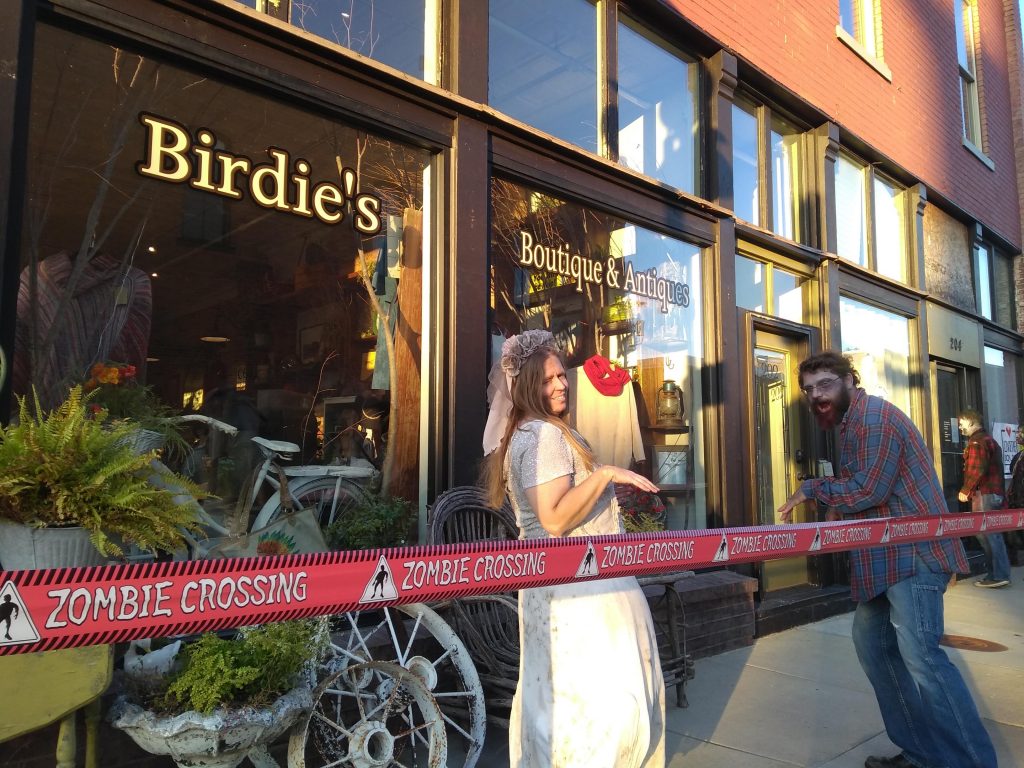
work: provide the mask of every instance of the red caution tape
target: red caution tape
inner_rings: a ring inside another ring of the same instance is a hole
[[[122,642],[137,638],[168,636],[417,602],[426,602],[601,578],[650,574],[827,553],[944,537],[959,537],[1024,528],[1024,509],[911,518],[886,518],[840,522],[521,541],[481,542],[472,544],[412,547],[288,556],[0,572],[0,655]]]

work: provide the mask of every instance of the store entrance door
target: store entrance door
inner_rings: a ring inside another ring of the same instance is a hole
[[[958,417],[961,410],[972,400],[970,396],[974,378],[965,367],[937,361],[934,365],[940,456],[940,479],[949,512],[960,512],[961,505],[957,497],[963,482],[963,439],[958,430]]]
[[[810,434],[807,423],[809,415],[800,398],[796,366],[806,353],[808,338],[804,336],[792,336],[768,329],[754,328],[752,379],[755,473],[754,504],[758,523],[767,525],[780,523],[775,511],[808,475],[810,464]],[[764,592],[809,584],[808,558],[801,557],[764,562],[761,567],[762,587]],[[795,510],[793,522],[811,522],[813,505],[805,504]]]

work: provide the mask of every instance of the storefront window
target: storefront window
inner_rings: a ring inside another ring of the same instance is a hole
[[[703,447],[703,336],[701,251],[697,246],[508,181],[497,179],[492,184],[491,272],[492,331],[495,351],[503,337],[531,328],[551,329],[566,355],[575,425],[591,443],[601,463],[639,466],[661,486],[668,510],[666,524],[673,529],[706,527],[705,470]],[[628,370],[632,380],[617,393],[601,393],[591,384],[583,363],[593,359]]]
[[[257,436],[297,444],[296,464],[346,463],[382,470],[391,493],[416,500],[418,492],[420,350],[415,343],[421,322],[424,208],[430,154],[162,60],[46,26],[39,26],[33,75],[21,266],[12,385],[18,396],[36,389],[45,407],[52,407],[102,366],[134,365],[135,382],[148,387],[173,414],[199,412],[236,426],[237,437],[195,435],[192,452],[181,464],[230,504],[259,455],[251,439]]]
[[[874,247],[877,271],[881,274],[902,282],[906,281],[906,265],[907,261],[905,249],[907,239],[906,232],[905,211],[902,190],[885,180],[876,176],[873,183],[874,193],[873,199],[874,207],[875,241]]]
[[[597,64],[597,15],[593,3],[586,0],[519,0],[512,2],[493,0],[489,5],[489,104],[510,116],[591,152],[598,151]]]
[[[804,287],[807,281],[804,277],[779,268],[767,263],[737,255],[736,260],[736,297],[737,307],[799,323],[804,322]]]
[[[1018,449],[1016,442],[1016,428],[1021,423],[1019,407],[1020,399],[1017,373],[1019,362],[1019,357],[985,345],[984,350],[985,417],[985,427],[1001,446],[1003,455],[1004,473],[1009,476],[1009,463]]]
[[[436,0],[283,0],[236,0],[242,4],[289,24],[305,32],[341,46],[418,78],[436,83]]]
[[[860,375],[861,385],[867,393],[884,398],[912,417],[910,390],[910,324],[907,318],[846,297],[840,297],[840,316],[843,353],[849,356]]]
[[[697,118],[698,71],[696,63],[687,61],[632,23],[619,23],[618,28],[618,70],[619,161],[628,167],[690,193],[696,190],[699,126]]]

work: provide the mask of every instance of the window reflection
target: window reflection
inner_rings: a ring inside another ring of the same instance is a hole
[[[595,6],[586,0],[492,0],[489,4],[489,105],[515,118],[591,152],[598,150],[597,67],[597,31]]]
[[[705,470],[703,451],[703,330],[701,250],[694,245],[508,181],[495,179],[492,184],[491,269],[492,331],[495,351],[503,337],[537,327],[551,330],[565,354],[570,376],[570,397],[591,398],[572,402],[578,430],[590,441],[602,463],[619,465],[645,460],[644,471],[656,479],[660,477],[668,498],[668,528],[706,527]],[[596,356],[629,371],[631,382],[613,398],[585,386],[583,364]],[[669,422],[659,423],[659,392],[677,392],[681,408]]]
[[[771,164],[773,231],[780,236],[793,240],[799,240],[799,179],[800,157],[799,153],[800,133],[795,127],[774,115],[771,124],[770,140],[771,146]]]
[[[910,350],[910,322],[907,318],[844,296],[840,298],[840,316],[843,353],[849,356],[860,375],[861,385],[867,393],[888,400],[912,417],[909,378]]]
[[[624,165],[691,193],[696,189],[696,163],[699,133],[696,108],[697,90],[697,66],[655,42],[634,24],[620,23],[618,27],[618,69],[619,159]]]
[[[867,267],[867,240],[866,233],[867,215],[864,184],[864,172],[863,167],[841,154],[835,164],[835,189],[836,211],[837,255],[863,266]]]
[[[804,322],[804,286],[807,282],[807,278],[782,269],[774,265],[737,254],[736,259],[736,307],[777,317],[798,323]]]
[[[735,102],[732,109],[733,131],[733,178],[734,210],[736,217],[756,225],[760,225],[759,170],[758,123],[755,107],[741,102]]]
[[[905,217],[905,209],[902,191],[886,181],[876,176],[874,180],[874,211],[876,268],[879,273],[902,282],[906,280],[906,245],[907,241]]]
[[[416,77],[434,82],[433,41],[427,37],[433,34],[434,23],[426,24],[427,17],[436,15],[435,0],[310,0],[236,0],[243,4],[318,37]]]
[[[25,220],[12,381],[16,395],[37,387],[45,407],[53,407],[99,363],[132,364],[137,378],[175,412],[197,410],[238,426],[244,433],[204,458],[221,465],[194,463],[226,503],[238,492],[255,456],[251,436],[299,444],[299,464],[364,462],[382,470],[389,455],[399,466],[392,492],[415,499],[418,476],[419,353],[395,327],[401,307],[402,322],[418,329],[422,293],[421,252],[428,153],[223,83],[210,76],[42,25],[34,71]],[[183,167],[191,177],[173,181],[144,173],[149,132],[158,124],[174,125],[193,147],[176,159],[166,154],[164,168]],[[252,171],[203,175],[202,149],[250,160]],[[358,229],[357,202],[366,193],[381,206],[375,226]],[[328,184],[344,199],[352,174],[351,205],[314,191]],[[392,401],[403,411],[391,420]]]

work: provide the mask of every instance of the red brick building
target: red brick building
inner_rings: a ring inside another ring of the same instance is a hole
[[[981,408],[1010,455],[1022,405],[1020,295],[1012,278],[1021,248],[1021,42],[1016,4],[1008,0],[634,0],[423,0],[409,3],[264,0],[21,0],[10,6],[0,37],[0,174],[0,344],[12,366],[2,391],[4,408],[35,384],[53,404],[97,362],[129,362],[168,406],[233,421],[245,435],[195,462],[230,501],[252,461],[252,436],[293,442],[304,465],[351,463],[379,470],[386,490],[416,503],[424,536],[428,504],[445,488],[475,482],[489,369],[504,336],[531,328],[551,328],[575,370],[596,355],[629,370],[633,381],[622,401],[593,396],[580,411],[602,458],[639,467],[661,485],[668,528],[693,529],[775,523],[775,511],[801,477],[824,472],[835,450],[812,426],[798,396],[794,366],[807,353],[833,346],[853,356],[867,388],[892,400],[916,421],[932,449],[953,509],[962,455],[955,415],[965,406]],[[777,595],[843,595],[844,560],[827,556],[778,561],[753,568],[765,606]]]

